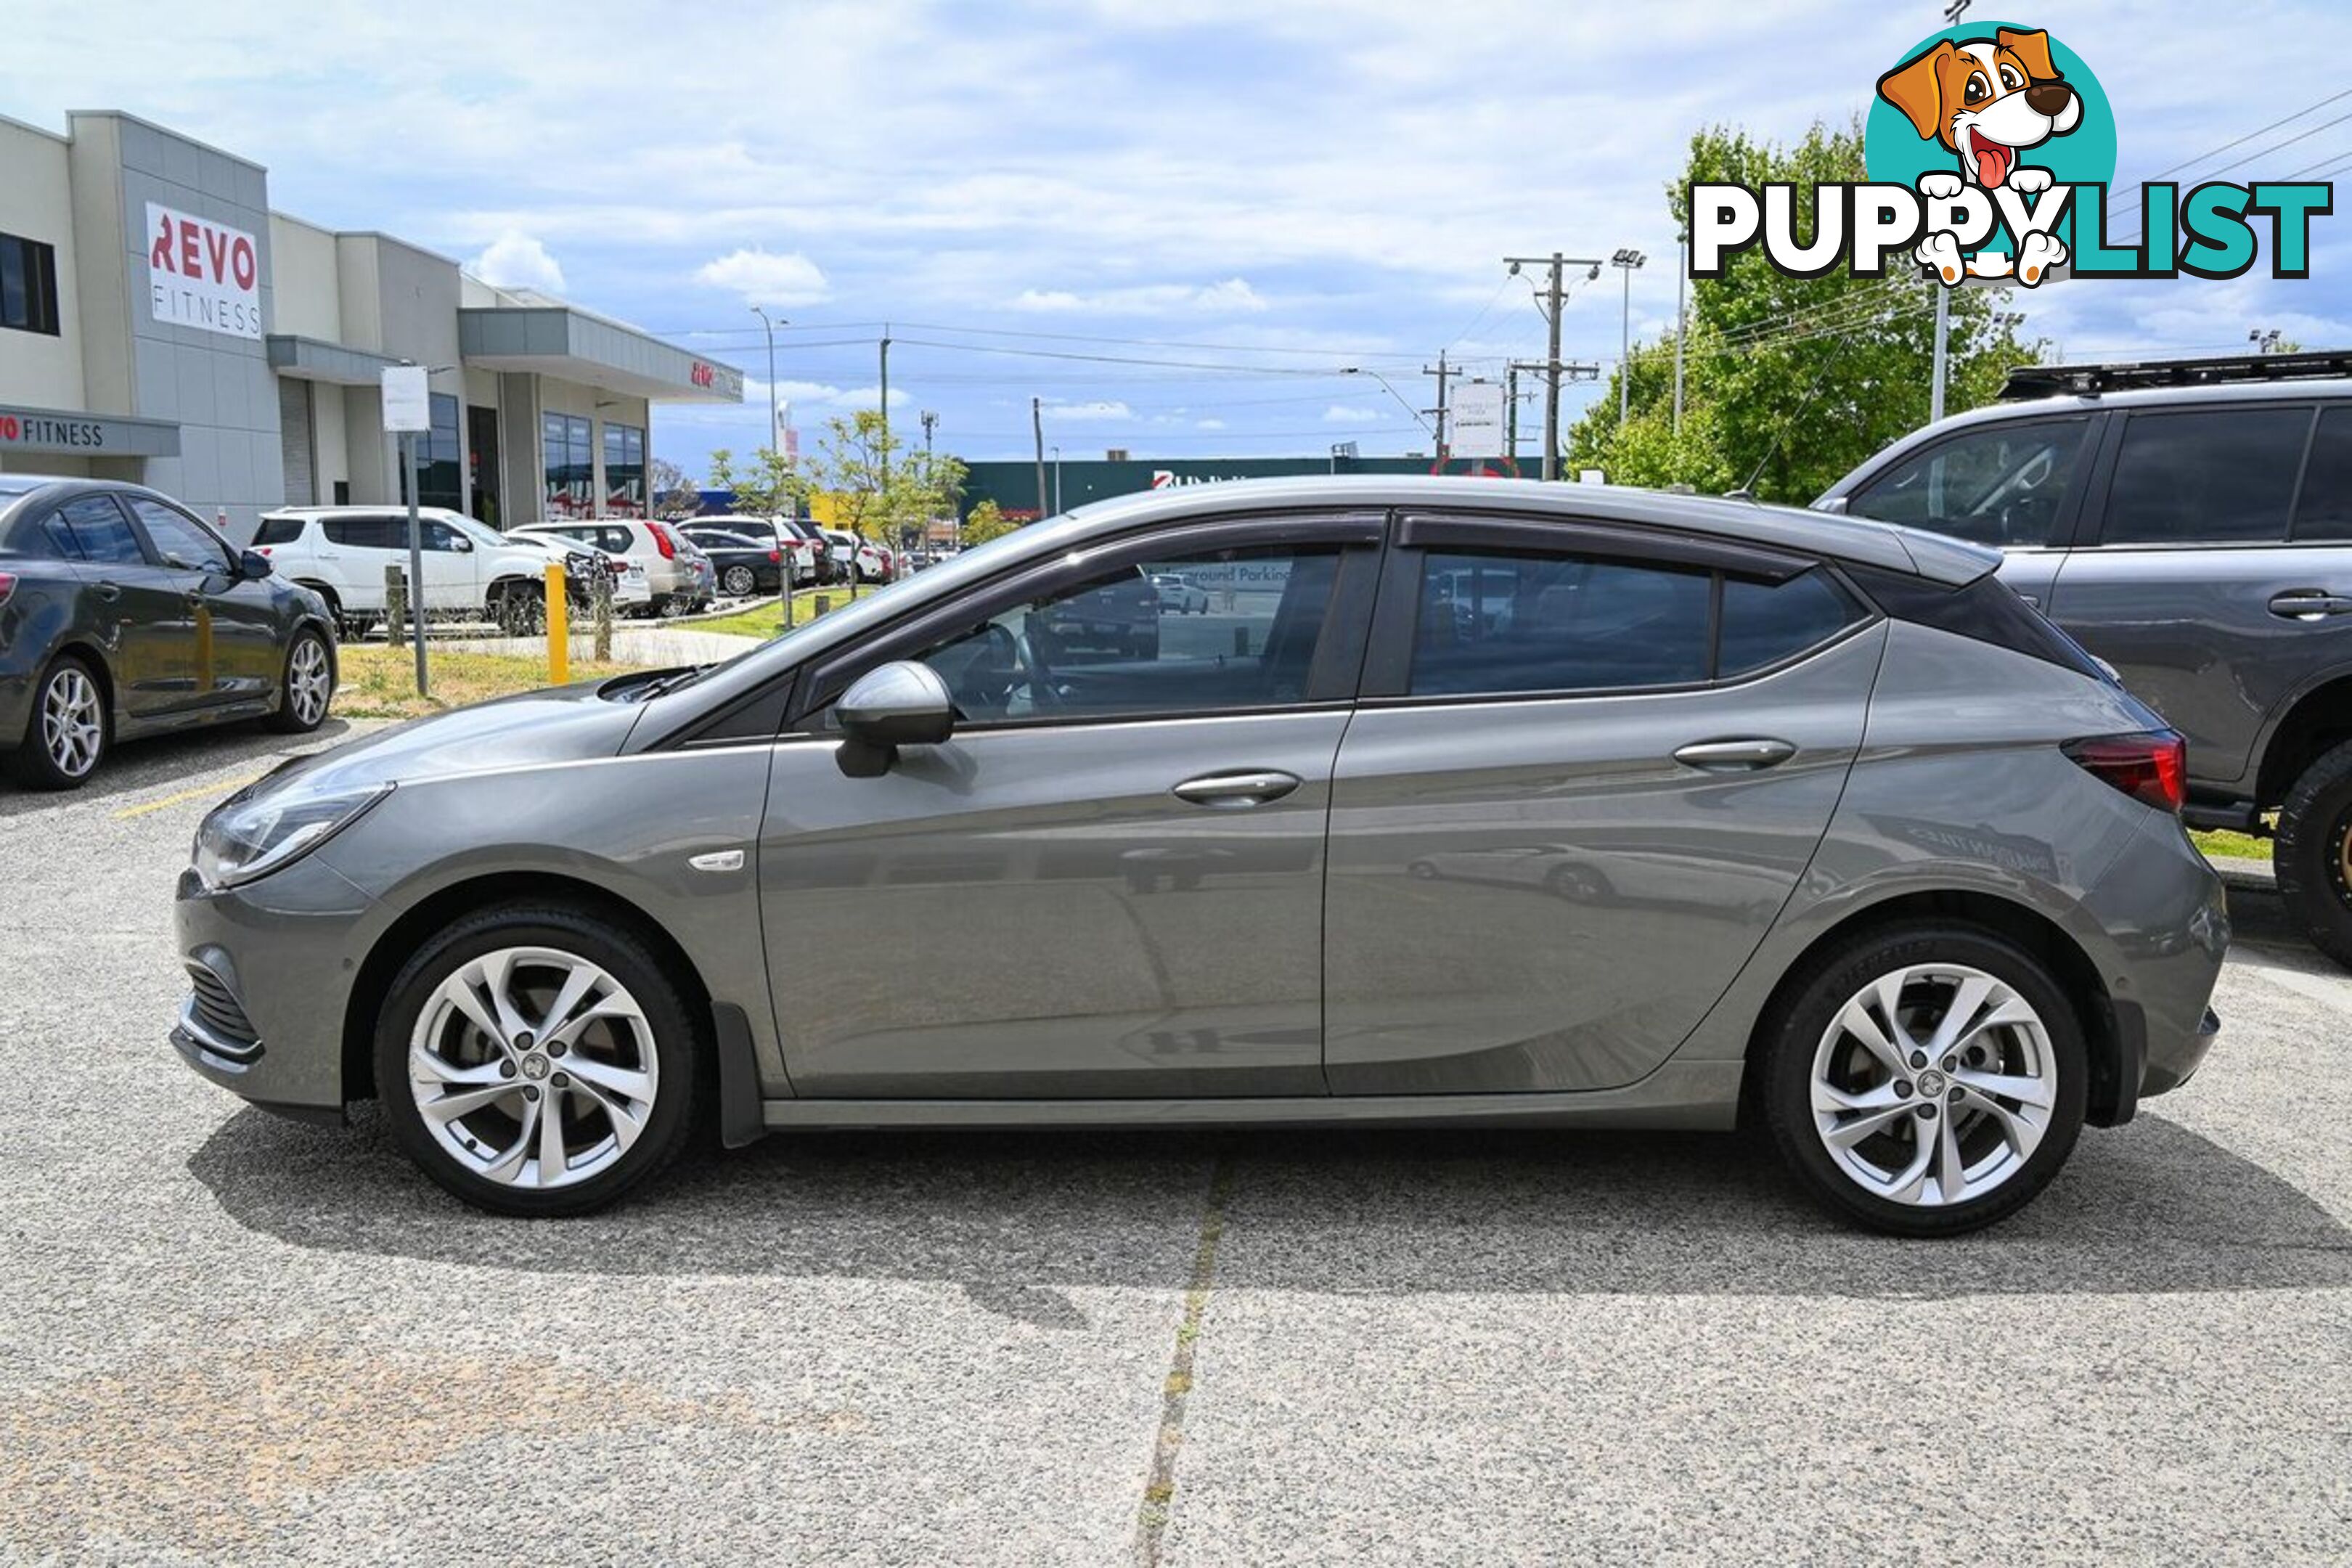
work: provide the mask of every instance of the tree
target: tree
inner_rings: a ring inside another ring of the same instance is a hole
[[[1929,412],[1935,284],[1920,278],[1906,258],[1890,257],[1888,279],[1861,279],[1841,270],[1813,279],[1785,277],[1752,248],[1730,258],[1721,279],[1693,281],[1685,350],[1685,408],[1679,437],[1673,430],[1674,341],[1639,344],[1567,437],[1570,468],[1601,468],[1612,482],[1652,486],[1685,484],[1711,493],[1749,483],[1761,499],[1808,501],[1870,454],[1926,422]],[[1796,145],[1785,148],[1718,126],[1694,134],[1685,168],[1666,192],[1675,225],[1687,226],[1687,191],[1692,183],[1794,184],[1801,227],[1810,186],[1865,179],[1859,121],[1838,132],[1818,123]],[[2010,366],[2039,361],[2042,345],[2019,339],[2011,291],[1965,287],[1950,290],[1947,413],[1957,413],[1993,399]],[[1619,378],[1627,375],[1631,416],[1619,426]]]
[[[737,510],[749,515],[771,517],[793,514],[804,502],[810,487],[791,460],[767,447],[753,451],[750,468],[738,473],[730,448],[715,448],[709,460],[713,488],[733,492]]]
[[[657,517],[682,517],[693,515],[700,507],[700,489],[678,464],[656,457],[651,463],[651,512]]]
[[[1006,519],[995,500],[988,499],[977,503],[964,521],[960,532],[961,546],[968,548],[982,544],[1013,531],[1016,525]]]
[[[821,493],[830,498],[837,525],[869,539],[896,544],[911,530],[919,533],[931,520],[950,514],[967,470],[959,459],[918,449],[910,452],[877,410],[863,410],[828,420],[813,457],[806,457],[792,470],[806,493]]]

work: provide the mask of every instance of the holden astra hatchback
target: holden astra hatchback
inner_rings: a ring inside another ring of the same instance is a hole
[[[430,1178],[479,1206],[526,1215],[593,1210],[650,1181],[689,1142],[825,1128],[1366,1123],[1769,1130],[1803,1187],[1860,1223],[1915,1236],[1963,1231],[2014,1211],[2053,1178],[2085,1124],[2115,1125],[2196,1071],[2219,1027],[2208,1006],[2228,936],[2221,888],[2181,829],[2182,742],[1995,577],[1992,552],[1879,523],[1718,500],[1516,482],[1339,479],[1255,482],[1107,502],[1021,530],[727,663],[582,685],[455,711],[291,763],[209,815],[177,891],[178,942],[193,984],[172,1038],[204,1077],[269,1109],[331,1120],[368,1096]],[[1211,596],[1206,613],[1179,614],[1154,584],[1176,575]]]

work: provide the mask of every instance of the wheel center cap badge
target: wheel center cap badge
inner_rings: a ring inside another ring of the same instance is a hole
[[[1938,1070],[1927,1069],[1920,1073],[1916,1082],[1916,1088],[1921,1097],[1935,1098],[1944,1095],[1948,1086],[1946,1076]]]
[[[546,1057],[534,1053],[524,1058],[520,1065],[520,1071],[525,1078],[533,1080],[544,1079],[550,1072],[550,1062]]]

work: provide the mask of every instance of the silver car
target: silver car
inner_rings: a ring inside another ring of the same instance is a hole
[[[653,1177],[704,1123],[728,1144],[824,1127],[1412,1123],[1769,1130],[1801,1185],[1854,1220],[1910,1236],[1958,1233],[2013,1212],[2053,1178],[2084,1124],[2115,1125],[2196,1071],[2219,1027],[2208,1006],[2228,936],[2221,887],[2181,829],[2182,742],[1994,577],[1994,552],[1884,524],[1729,501],[1496,481],[1334,479],[1235,484],[1102,503],[1010,534],[730,662],[542,692],[400,727],[287,765],[208,816],[177,892],[178,939],[194,985],[172,1038],[203,1076],[269,1109],[332,1121],[370,1095],[430,1177],[482,1207],[530,1215],[593,1210]],[[1231,609],[1161,618],[1149,640],[1080,639],[1067,629],[1118,619],[1179,573]],[[920,931],[943,931],[912,981],[895,957]]]

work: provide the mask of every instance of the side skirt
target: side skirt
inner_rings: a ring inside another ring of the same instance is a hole
[[[1565,1127],[1729,1131],[1736,1123],[1743,1063],[1737,1061],[1668,1062],[1635,1084],[1613,1089],[1564,1093],[1149,1100],[768,1100],[761,1106],[763,1123],[769,1130],[965,1127],[1112,1128],[1226,1125],[1291,1126],[1355,1124]]]

